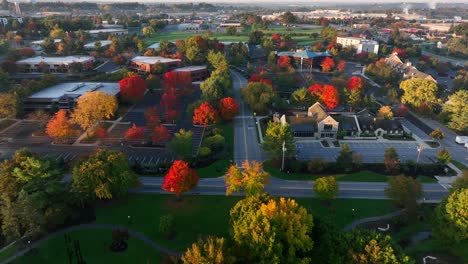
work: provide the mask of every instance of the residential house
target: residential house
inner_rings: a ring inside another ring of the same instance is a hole
[[[399,121],[394,119],[390,120],[383,119],[381,118],[377,118],[373,113],[366,109],[365,109],[355,114],[359,124],[359,137],[370,137],[388,135],[403,136],[405,131],[404,131],[403,127]]]
[[[426,80],[430,80],[436,83],[437,83],[436,79],[434,78],[430,75],[420,71],[414,66],[410,63],[412,62],[403,63],[396,52],[395,52],[391,54],[385,59],[386,64],[390,65],[393,69],[401,73],[404,81],[405,80],[414,78],[418,78]]]

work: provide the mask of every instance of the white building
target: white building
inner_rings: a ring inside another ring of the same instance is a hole
[[[103,28],[105,29],[101,29],[89,30],[85,31],[93,37],[96,37],[100,35],[98,34],[112,34],[118,36],[129,34],[127,29],[113,28]]]
[[[84,71],[92,69],[94,61],[94,57],[90,56],[75,56],[53,57],[49,57],[37,56],[17,61],[18,68],[23,72],[68,72],[70,64],[75,63],[80,63],[82,66],[82,70]],[[43,70],[47,68],[49,70]]]
[[[378,54],[379,46],[378,42],[377,41],[359,38],[351,37],[337,37],[337,39],[336,43],[340,44],[344,47],[352,46],[356,49],[356,53],[358,54],[364,52]]]
[[[110,40],[99,40],[101,41],[97,41],[85,44],[83,47],[87,50],[94,50],[96,46],[96,43],[99,42],[101,47],[106,47],[111,45],[112,43],[112,41]]]
[[[192,23],[183,23],[178,25],[178,30],[181,31],[200,30],[201,29],[200,26],[200,24]]]

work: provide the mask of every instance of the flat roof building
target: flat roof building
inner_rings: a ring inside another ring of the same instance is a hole
[[[81,64],[80,71],[87,71],[93,68],[94,61],[94,57],[90,56],[73,56],[53,57],[49,57],[37,56],[35,57],[27,58],[16,62],[21,72],[47,72],[51,73],[58,72],[69,72],[71,64],[77,63]]]
[[[111,40],[101,40],[99,41],[91,42],[84,45],[84,49],[89,50],[94,50],[96,46],[96,43],[99,42],[102,48],[103,47],[111,46],[112,42]]]
[[[208,66],[186,66],[188,67],[183,67],[174,69],[175,72],[190,72],[192,80],[192,82],[196,82],[206,80],[204,79],[208,78],[209,74],[207,67]]]
[[[103,28],[105,29],[100,29],[90,30],[84,31],[88,33],[93,37],[97,37],[100,34],[112,34],[117,36],[129,34],[127,29],[117,28]]]
[[[151,73],[153,65],[157,64],[158,63],[166,65],[168,68],[168,70],[172,70],[179,67],[181,65],[181,61],[180,59],[176,59],[168,58],[157,56],[137,56],[132,59],[131,59],[129,67],[134,70],[138,72],[142,72]]]
[[[69,83],[62,83],[49,87],[30,96],[24,100],[24,107],[25,111],[32,111],[41,109],[51,111],[61,109],[72,109],[78,98],[88,92],[99,91],[116,96],[120,93],[120,87],[118,83],[107,83],[85,82],[71,82]]]
[[[377,41],[360,38],[350,37],[337,37],[336,43],[340,44],[344,47],[352,46],[356,49],[356,53],[358,54],[364,52],[378,54],[379,45]]]

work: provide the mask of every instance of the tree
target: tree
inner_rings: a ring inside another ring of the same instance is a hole
[[[233,120],[235,116],[239,114],[239,105],[235,99],[231,97],[224,97],[226,98],[222,98],[219,102],[219,107],[221,116],[223,120],[228,121]]]
[[[99,91],[94,92],[88,92],[79,98],[77,102],[77,106],[75,107],[71,117],[72,121],[73,122],[81,126],[87,133],[95,127],[99,123],[97,122],[105,118],[111,118],[117,109],[118,105],[115,96]]]
[[[289,12],[286,12],[280,16],[280,19],[282,23],[288,26],[292,24],[294,24],[298,22],[298,18],[292,13],[288,11]]]
[[[256,161],[250,162],[247,160],[242,163],[242,169],[239,168],[234,164],[230,166],[225,176],[224,175],[226,186],[226,196],[236,192],[244,192],[248,196],[256,195],[261,193],[264,189],[264,185],[267,181],[270,175],[264,171],[261,163]]]
[[[436,209],[435,220],[435,225],[433,225],[433,232],[437,240],[442,244],[449,245],[457,244],[468,239],[468,210],[466,205],[468,204],[468,191],[467,187],[462,189],[457,189],[451,193],[449,197],[444,198]]]
[[[164,178],[164,182],[162,186],[163,189],[169,192],[172,192],[176,194],[177,199],[180,199],[181,194],[190,190],[196,187],[198,183],[199,178],[195,170],[189,167],[188,163],[184,161],[180,160],[175,160],[171,167],[170,167],[168,172]]]
[[[401,248],[394,246],[391,237],[374,231],[370,231],[363,229],[355,229],[352,231],[344,234],[344,239],[347,246],[346,257],[344,263],[361,264],[365,263],[380,264],[415,264],[414,260],[403,254]]]
[[[166,127],[162,125],[159,125],[155,127],[152,134],[152,138],[153,144],[161,144],[169,140],[170,138],[170,133]]]
[[[337,168],[345,172],[349,172],[354,169],[353,168],[353,151],[350,150],[349,145],[345,144],[342,144],[341,147],[340,151],[338,157],[337,155],[336,164]]]
[[[132,124],[134,125],[131,127],[125,132],[124,137],[126,141],[137,141],[143,139],[144,135],[144,128],[142,127],[137,127],[136,124]]]
[[[291,98],[294,103],[299,106],[305,108],[309,106],[313,103],[313,99],[314,99],[306,88],[301,88],[296,90],[291,94]]]
[[[178,102],[178,98],[176,93],[175,88],[172,88],[165,92],[164,92],[162,96],[161,95],[160,104],[161,106],[166,112],[174,109]]]
[[[188,95],[192,93],[193,91],[192,82],[192,78],[190,72],[183,72],[169,71],[171,72],[166,72],[163,76],[163,83],[164,87],[166,90],[172,87],[173,87],[177,90],[175,91],[179,91],[183,94]]]
[[[237,29],[234,27],[230,27],[226,28],[226,34],[229,36],[235,36],[237,33]]]
[[[67,113],[65,109],[61,109],[51,118],[46,127],[46,134],[53,139],[55,143],[67,142],[71,138],[79,134],[79,130],[75,129],[67,117]]]
[[[200,239],[195,243],[193,243],[191,247],[187,249],[183,256],[181,257],[182,263],[187,264],[203,263],[218,264],[225,264],[234,263],[234,259],[228,255],[226,255],[227,248],[226,244],[226,240],[223,238],[218,238],[213,236],[209,236],[204,240]]]
[[[56,25],[53,30],[50,31],[50,38],[55,39],[64,39],[65,37],[65,31],[62,29],[57,26],[59,25]]]
[[[321,199],[325,199],[329,200],[334,199],[337,195],[339,190],[338,189],[338,185],[335,178],[336,177],[330,176],[326,177],[321,177],[315,180],[313,188],[316,195]]]
[[[94,133],[98,138],[102,140],[108,137],[108,133],[106,128],[101,126],[99,127],[98,127]]]
[[[89,199],[111,199],[115,197],[119,197],[127,194],[129,188],[134,186],[138,181],[137,177],[132,171],[129,165],[127,157],[122,152],[104,150],[98,149],[96,152],[85,159],[81,160],[72,170],[72,178],[71,191],[78,194],[78,197],[84,200]]]
[[[390,106],[382,106],[379,110],[377,114],[377,117],[380,118],[387,120],[392,120],[393,118],[393,114],[392,110]]]
[[[468,172],[466,171],[465,170],[462,177],[457,177],[453,183],[452,184],[452,191],[454,191],[460,189],[467,189],[468,187]]]
[[[443,164],[447,164],[451,161],[452,157],[449,151],[444,148],[438,151],[436,157],[439,163]]]
[[[275,95],[275,93],[271,85],[259,82],[251,82],[253,83],[248,83],[246,87],[241,91],[245,101],[249,104],[253,111],[258,112],[266,112],[271,104]]]
[[[277,200],[264,197],[254,196],[250,196],[238,202],[230,211],[233,239],[240,249],[239,254],[245,254],[244,263],[309,263],[311,260],[306,256],[313,246],[313,242],[310,236],[313,225],[313,217],[308,213],[306,209],[298,205],[296,201],[292,199],[280,198]]]
[[[317,96],[321,102],[325,105],[327,109],[332,109],[339,105],[339,95],[338,91],[336,87],[332,85],[326,85],[314,84],[308,88],[309,93],[313,96]]]
[[[384,158],[384,162],[386,169],[389,174],[395,174],[399,172],[400,170],[400,160],[398,154],[393,146],[385,150]]]
[[[16,116],[17,112],[17,96],[13,93],[0,93],[0,118],[13,118]]]
[[[400,87],[403,91],[403,95],[401,99],[402,103],[407,103],[417,108],[425,104],[430,107],[437,103],[437,90],[438,92],[437,84],[432,81],[416,78],[411,79],[400,82]]]
[[[439,128],[437,128],[431,132],[430,135],[434,140],[442,140],[445,136],[444,132]]]
[[[142,31],[143,35],[146,37],[152,37],[155,33],[155,32],[154,28],[150,26],[147,26],[143,28]]]
[[[193,153],[192,136],[192,131],[185,131],[184,129],[180,129],[178,133],[175,133],[173,138],[172,139],[169,143],[169,148],[174,152],[178,155],[177,156],[185,160],[186,160],[191,157]]]
[[[347,68],[346,67],[347,64],[345,60],[340,60],[337,65],[336,67],[338,71],[342,72],[343,71]]]
[[[450,114],[450,120],[448,124],[448,127],[458,131],[464,132],[468,131],[468,90],[460,90],[448,97],[448,100],[444,106],[444,111]]]
[[[335,63],[333,59],[329,57],[325,57],[325,58],[320,65],[322,67],[322,71],[325,72],[330,72],[335,67]]]
[[[274,33],[272,36],[272,41],[276,43],[280,43],[281,41],[281,35],[277,33]]]
[[[346,85],[346,87],[350,92],[355,90],[362,91],[362,90],[364,87],[364,80],[360,77],[356,76],[352,76],[348,81]]]
[[[119,81],[120,93],[121,97],[125,100],[134,103],[139,101],[142,100],[147,88],[147,85],[145,81],[137,75],[133,75],[131,76],[123,79]]]
[[[388,186],[385,190],[386,195],[391,199],[392,199],[397,206],[402,207],[406,209],[406,214],[409,216],[414,214],[417,207],[417,203],[418,199],[422,196],[422,190],[421,183],[414,179],[410,177],[400,175],[398,176],[390,177],[388,181]]]
[[[326,26],[324,27],[323,27],[321,32],[320,34],[321,36],[324,40],[333,41],[335,40],[337,33],[336,29],[330,26]]]
[[[204,101],[199,107],[194,110],[193,123],[205,126],[216,123],[219,119],[218,111],[208,103]]]
[[[146,126],[151,129],[152,129],[159,125],[160,123],[160,119],[155,106],[152,106],[147,109],[144,114],[144,117],[146,121]]]
[[[284,156],[287,158],[291,158],[295,156],[296,152],[296,145],[294,140],[294,136],[289,124],[283,124],[276,122],[270,121],[267,126],[263,144],[262,142],[262,147],[269,156],[274,159],[278,160],[282,157],[283,153],[283,142],[285,143],[285,147]]]
[[[280,68],[286,68],[290,67],[291,63],[290,57],[285,55],[281,55],[283,56],[279,56],[278,60],[278,64]]]
[[[224,97],[228,94],[227,86],[226,85],[226,81],[224,81],[224,78],[215,78],[213,75],[200,85],[200,87],[202,91],[202,97],[201,95],[202,100],[209,102],[211,104],[215,104]]]
[[[19,50],[20,55],[23,57],[31,57],[35,55],[36,54],[34,50],[32,48],[26,47],[27,48],[23,48]]]

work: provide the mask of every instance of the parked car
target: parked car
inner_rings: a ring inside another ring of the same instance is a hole
[[[466,144],[464,145],[466,149],[467,148],[468,150],[468,143],[464,143]]]
[[[455,141],[456,143],[460,144],[464,144],[468,143],[468,136],[456,136]]]

